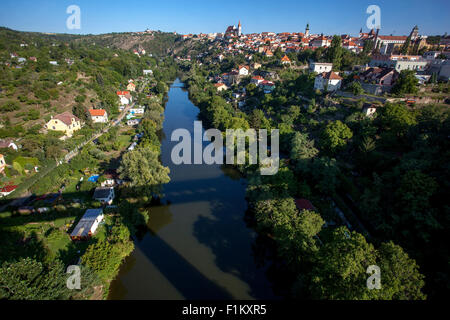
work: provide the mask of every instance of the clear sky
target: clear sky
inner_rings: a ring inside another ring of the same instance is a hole
[[[228,25],[237,25],[241,19],[244,33],[249,33],[269,31],[276,32],[303,32],[308,21],[312,33],[337,34],[347,34],[356,35],[362,27],[367,32],[366,21],[369,16],[366,12],[368,6],[374,4],[381,8],[381,34],[407,35],[416,23],[419,27],[420,34],[431,35],[450,33],[450,0],[308,0],[285,0],[281,1],[269,0],[227,0],[223,1],[213,0],[206,1],[194,0],[187,1],[171,0],[130,0],[126,1],[106,0],[1,0],[0,25],[16,30],[46,32],[88,34],[94,34],[114,32],[141,31],[147,29],[183,33],[197,33],[224,32]],[[68,5],[78,5],[81,10],[81,30],[68,30],[65,22],[69,16],[66,12]]]

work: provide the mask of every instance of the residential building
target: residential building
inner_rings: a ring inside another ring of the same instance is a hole
[[[316,209],[310,201],[306,199],[295,199],[295,203],[298,210],[301,212],[305,210],[310,211],[315,211]]]
[[[127,121],[127,125],[130,126],[135,126],[139,124],[141,120],[142,119],[131,119]]]
[[[239,66],[238,70],[239,74],[239,76],[247,76],[249,73],[249,69],[251,69],[247,66]]]
[[[0,196],[4,197],[7,196],[16,190],[18,186],[16,185],[10,185],[0,188]]]
[[[252,78],[250,82],[258,86],[258,85],[264,81],[266,80],[263,77],[259,76],[255,76],[253,77]]]
[[[0,156],[0,173],[3,173],[6,167],[6,162],[3,155],[1,153]]]
[[[365,116],[370,117],[374,117],[372,116],[376,113],[377,109],[378,106],[374,105],[375,104],[370,104],[366,103],[365,105],[364,103],[363,109],[362,111]]]
[[[403,70],[408,70],[423,71],[430,62],[426,60],[420,56],[402,55],[378,55],[372,55],[372,59],[368,65],[372,67],[377,67],[394,68],[397,72],[401,72]]]
[[[260,85],[261,87],[264,91],[264,93],[271,93],[275,88],[275,84],[273,82],[264,80]]]
[[[102,109],[90,109],[89,112],[93,123],[107,123],[108,121],[108,116],[106,110]]]
[[[310,63],[310,71],[318,73],[329,72],[332,70],[333,64],[331,63],[312,62],[310,62]]]
[[[281,64],[286,65],[290,65],[291,63],[291,61],[287,55],[284,55],[281,59]]]
[[[329,72],[325,72],[320,74],[316,76],[314,85],[314,89],[322,91],[326,90],[328,92],[339,90],[341,87],[342,81],[342,77],[341,77],[336,73],[331,71]]]
[[[331,41],[326,37],[322,35],[322,36],[319,37],[311,41],[310,44],[313,47],[327,47],[331,45]]]
[[[136,106],[138,107],[131,108],[129,111],[130,114],[135,115],[143,115],[145,112],[145,106]]]
[[[219,92],[225,90],[229,89],[228,88],[225,84],[221,83],[218,83],[214,84],[214,86],[217,90]]]
[[[98,228],[99,225],[104,219],[103,209],[87,209],[81,220],[78,223],[73,231],[70,236],[73,241],[82,240],[88,240],[95,232]]]
[[[398,74],[393,68],[387,68],[371,67],[359,75],[360,80],[371,83],[380,85],[391,86],[397,78]]]
[[[71,137],[75,131],[81,129],[81,120],[69,112],[65,112],[55,116],[51,118],[49,122],[44,127],[49,130],[56,131],[64,132],[65,136]]]
[[[127,90],[131,92],[135,92],[136,90],[136,85],[132,82],[130,82],[127,87]]]
[[[111,205],[115,197],[114,188],[112,187],[99,187],[97,188],[96,188],[94,193],[93,198],[94,199],[101,202],[106,204]]]
[[[123,105],[127,105],[131,103],[132,101],[132,97],[129,91],[117,91],[117,94],[120,100],[120,104]]]
[[[0,148],[10,148],[16,151],[18,150],[18,146],[12,141],[14,140],[8,139],[3,139],[5,140],[0,140]]]

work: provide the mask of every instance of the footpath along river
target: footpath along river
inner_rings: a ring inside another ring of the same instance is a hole
[[[135,239],[135,251],[124,261],[118,276],[111,284],[109,299],[167,299],[171,300],[186,299],[277,299],[267,275],[269,262],[263,263],[254,257],[256,233],[246,226],[244,219],[247,204],[245,198],[246,181],[234,170],[217,165],[174,165],[171,160],[171,150],[178,142],[171,142],[170,138],[173,131],[179,128],[189,129],[193,138],[194,121],[198,120],[199,109],[190,101],[182,83],[178,79],[171,85],[165,109],[165,119],[163,127],[162,150],[161,158],[164,165],[169,167],[171,180],[164,188],[164,197],[160,206],[151,206],[149,214],[148,232],[139,239]]]

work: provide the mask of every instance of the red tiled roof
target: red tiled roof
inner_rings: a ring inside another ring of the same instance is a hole
[[[333,80],[342,80],[342,76],[341,78],[337,73],[331,71],[326,73],[327,72],[322,73],[322,77],[326,79]]]
[[[54,118],[61,121],[67,125],[71,125],[72,121],[72,119],[75,119],[77,121],[81,120],[72,114],[68,112],[64,112],[64,113],[57,115]]]
[[[7,186],[6,186],[0,189],[0,192],[5,193],[11,192],[15,190],[18,186],[14,185],[9,185]]]
[[[314,211],[315,209],[315,208],[309,200],[305,199],[296,199],[295,202],[296,205],[298,210],[303,211],[301,210],[305,210]]]
[[[106,110],[102,109],[90,109],[89,112],[91,115],[92,116],[104,116],[106,112]]]
[[[391,40],[406,41],[407,37],[405,36],[387,36],[379,35],[378,38],[382,40]]]
[[[127,91],[117,91],[117,95],[119,96],[123,96],[128,94],[131,92]]]

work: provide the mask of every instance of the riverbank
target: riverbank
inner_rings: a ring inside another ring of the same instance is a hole
[[[176,142],[170,141],[171,133],[178,128],[184,128],[192,133],[194,121],[198,119],[199,109],[188,99],[188,94],[180,80],[171,85],[165,110],[161,158],[162,164],[170,168],[170,182],[164,186],[160,205],[152,206],[149,211],[148,232],[135,239],[135,250],[126,260],[118,276],[112,284],[109,299],[277,299],[267,273],[270,265],[262,252],[258,251],[257,234],[245,224],[245,214],[247,207],[245,199],[246,180],[241,178],[233,168],[216,165],[174,165],[171,160],[171,152]]]

